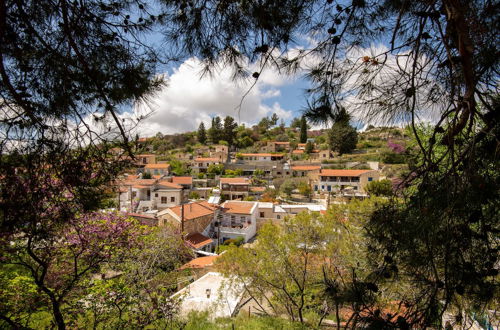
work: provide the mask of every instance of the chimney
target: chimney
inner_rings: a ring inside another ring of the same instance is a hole
[[[211,289],[210,288],[206,289],[207,300],[208,298],[209,300],[211,293]]]

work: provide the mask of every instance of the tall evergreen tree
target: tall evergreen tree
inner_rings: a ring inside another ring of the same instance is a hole
[[[235,130],[238,126],[233,117],[229,116],[226,116],[224,120],[223,135],[223,140],[225,140],[230,146],[233,145],[234,139],[234,138],[236,134]]]
[[[305,116],[303,116],[301,117],[300,126],[300,142],[302,143],[306,143],[307,141],[307,122]]]
[[[201,122],[198,129],[197,135],[198,141],[202,144],[206,144],[207,140],[207,135],[204,123],[202,122]]]
[[[271,126],[276,126],[278,122],[279,118],[276,113],[273,113],[270,119],[270,122]]]
[[[221,119],[219,116],[215,116],[217,117],[212,118],[212,125],[208,132],[208,136],[211,142],[211,143],[216,144],[221,140],[223,139],[223,127]]]
[[[348,153],[355,149],[358,141],[358,134],[355,128],[350,125],[349,120],[349,116],[347,112],[343,108],[339,113],[336,121],[328,133],[330,148],[332,151],[336,151],[340,154]]]

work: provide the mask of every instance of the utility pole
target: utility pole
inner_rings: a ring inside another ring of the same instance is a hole
[[[183,241],[184,239],[184,209],[183,196],[184,190],[182,187],[181,192],[180,204],[181,208],[181,237]]]

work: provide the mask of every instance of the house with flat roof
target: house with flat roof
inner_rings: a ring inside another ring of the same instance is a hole
[[[319,178],[313,185],[313,190],[316,192],[340,192],[348,189],[357,192],[365,193],[365,188],[368,183],[372,181],[378,181],[380,177],[378,170],[370,170],[332,169],[322,169],[319,174]]]
[[[283,160],[285,155],[282,153],[242,153],[238,155],[241,157],[243,161],[260,162],[280,161]]]
[[[219,273],[213,272],[209,272],[173,295],[172,298],[179,299],[179,315],[185,316],[194,311],[201,312],[205,311],[209,312],[208,316],[212,319],[224,317],[230,317],[236,315],[237,311],[245,291],[243,283],[231,280]]]
[[[256,225],[258,213],[258,202],[233,201],[227,201],[222,204],[217,218],[216,227],[218,227],[215,231],[220,234],[220,242],[222,243],[228,239],[235,239],[239,237],[243,237],[245,242],[247,242],[255,236],[256,232]]]
[[[219,184],[220,194],[224,199],[228,200],[243,199],[249,195],[250,187],[250,179],[243,177],[238,177],[236,178],[220,178]]]

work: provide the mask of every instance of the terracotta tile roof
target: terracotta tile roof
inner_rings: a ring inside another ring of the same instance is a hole
[[[134,180],[125,180],[123,183],[123,184],[128,185],[136,185],[147,186],[151,186],[156,183],[157,180],[155,179],[136,179]]]
[[[328,169],[324,169],[320,171],[320,175],[323,176],[337,176],[354,177],[368,172],[372,172],[374,170],[344,170]]]
[[[300,149],[295,149],[297,150],[293,150],[292,153],[293,154],[303,154],[304,152],[304,150]]]
[[[133,188],[138,189],[143,189],[148,188],[151,186],[139,185],[136,184],[132,185]]]
[[[131,213],[126,213],[126,216],[137,218],[156,219],[155,218],[155,216],[147,214]]]
[[[304,147],[308,144],[306,143],[299,143],[298,146],[302,146]]]
[[[126,215],[130,217],[132,217],[138,220],[142,225],[155,226],[158,224],[157,219],[156,217],[148,214],[147,214],[127,213]]]
[[[242,153],[241,155],[245,157],[246,156],[257,157],[261,156],[262,157],[268,157],[273,156],[278,157],[282,157],[285,155],[282,153],[278,153],[274,154],[270,153]]]
[[[255,204],[254,202],[238,202],[226,201],[222,206],[224,211],[228,213],[243,214],[251,214],[253,208]]]
[[[212,266],[214,262],[219,256],[220,255],[215,255],[217,256],[207,256],[196,258],[192,260],[180,267],[181,271],[183,269],[191,269],[204,268],[210,266]]]
[[[175,183],[173,183],[167,180],[158,180],[158,185],[164,187],[178,189],[182,189],[183,187]]]
[[[195,158],[195,161],[200,162],[217,162],[220,160],[217,158]]]
[[[311,171],[320,170],[321,168],[321,166],[305,165],[299,165],[297,166],[292,166],[292,170],[299,171]]]
[[[291,143],[289,142],[273,141],[269,141],[271,142],[278,145],[288,145]]]
[[[264,192],[266,189],[266,187],[250,187],[250,191],[255,192]]]
[[[190,220],[209,215],[213,215],[216,208],[204,200],[199,202],[195,202],[184,204],[184,221]],[[169,208],[175,215],[180,219],[182,215],[181,205]]]
[[[178,177],[174,176],[173,178],[172,176],[172,183],[180,184],[191,185],[193,181],[192,177]]]
[[[162,163],[164,164],[159,163],[157,164],[146,164],[145,167],[147,169],[166,169],[170,168],[170,164]]]
[[[242,177],[238,177],[236,178],[222,178],[220,179],[220,183],[225,184],[250,184],[249,179],[247,178]]]
[[[210,244],[214,241],[212,239],[201,234],[201,233],[196,232],[190,234],[185,238],[185,242],[193,248],[195,249],[199,249],[206,245]]]

